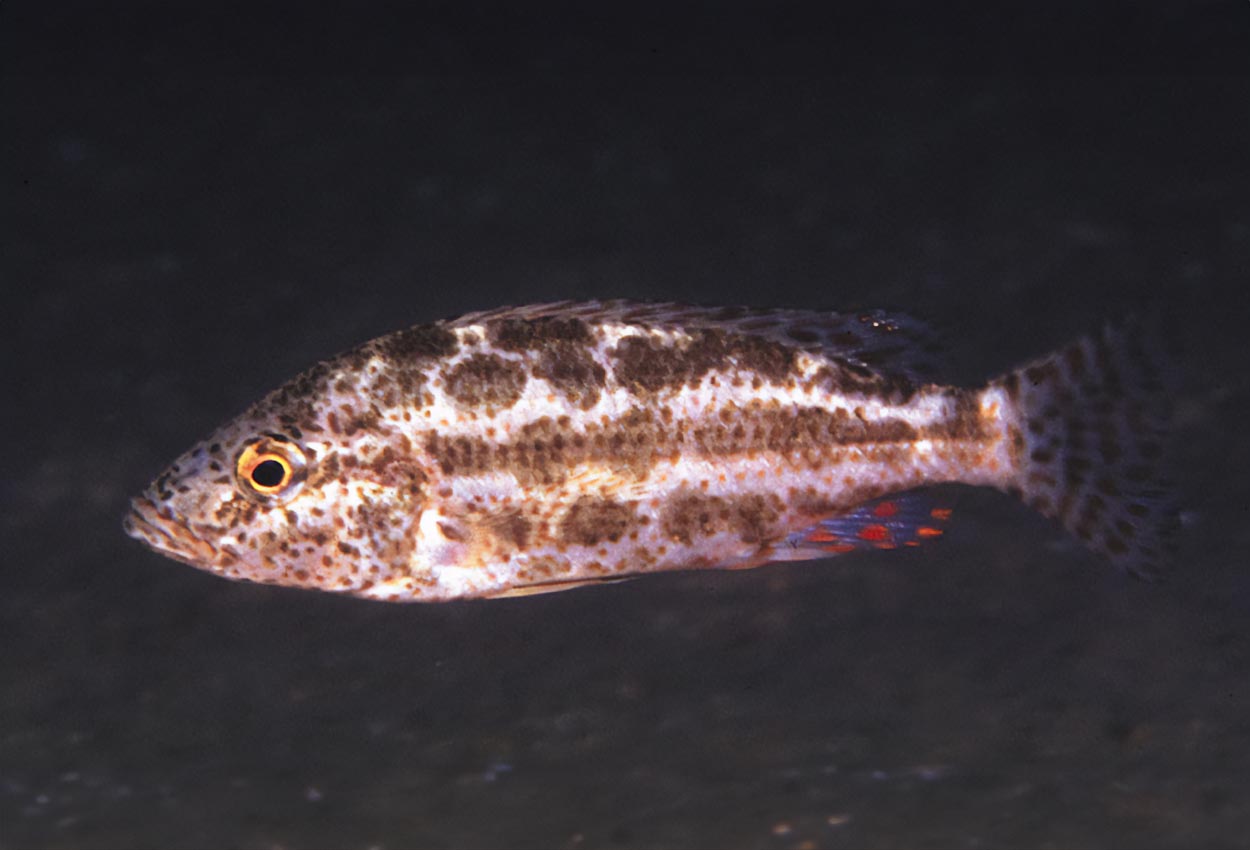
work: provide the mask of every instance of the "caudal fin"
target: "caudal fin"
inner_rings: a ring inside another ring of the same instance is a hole
[[[1001,388],[1013,403],[1017,426],[1014,479],[1010,488],[1032,507],[1057,520],[1089,546],[1123,568],[1141,577],[1154,578],[1166,570],[1177,516],[1161,471],[1165,447],[1166,367],[1156,347],[1147,343],[1142,327],[1134,323],[1080,341],[997,379],[990,386]]]

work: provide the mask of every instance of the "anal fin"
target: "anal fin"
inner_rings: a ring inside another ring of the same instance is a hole
[[[915,547],[940,538],[951,515],[951,508],[937,506],[925,492],[909,492],[868,502],[846,513],[822,519],[814,525],[792,533],[772,546],[765,561],[785,561],[815,559],[861,550],[884,550]]]

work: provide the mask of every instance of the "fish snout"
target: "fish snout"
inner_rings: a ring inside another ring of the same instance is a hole
[[[194,566],[210,567],[217,553],[212,545],[196,536],[188,526],[170,509],[160,507],[145,495],[132,499],[130,509],[123,521],[123,529],[131,537],[141,541],[150,548],[162,554]]]

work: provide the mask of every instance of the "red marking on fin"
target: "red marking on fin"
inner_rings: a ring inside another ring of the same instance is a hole
[[[814,543],[834,543],[839,542],[840,538],[826,529],[818,526],[817,529],[807,536],[806,541]]]
[[[814,525],[796,532],[771,547],[762,555],[766,561],[800,560],[825,557],[861,549],[877,549],[914,548],[941,536],[943,532],[938,523],[952,515],[947,508],[932,508],[924,491],[916,491],[865,504],[845,514],[826,518]]]

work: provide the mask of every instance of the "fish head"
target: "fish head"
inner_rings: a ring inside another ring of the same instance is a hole
[[[345,398],[326,393],[321,381],[311,393],[304,375],[181,455],[134,500],[124,522],[125,531],[162,555],[227,578],[385,598],[418,598],[425,574],[416,564],[420,519],[429,491],[429,472],[406,438],[370,409],[356,427],[343,427]],[[291,391],[303,381],[303,393]]]

